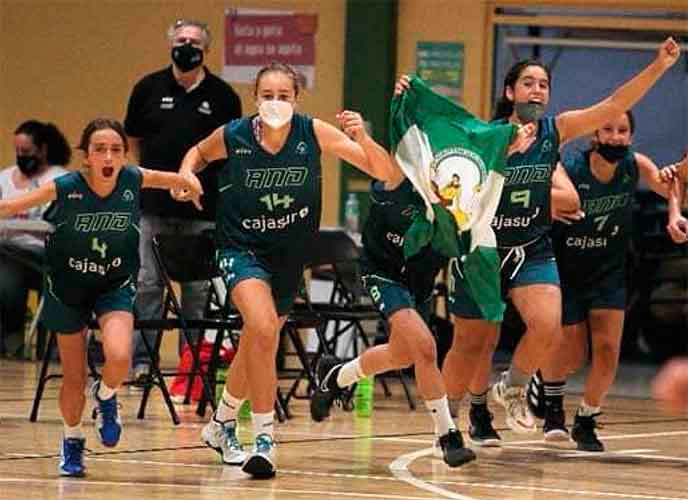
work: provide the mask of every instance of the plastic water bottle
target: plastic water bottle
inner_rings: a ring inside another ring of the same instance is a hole
[[[359,380],[356,386],[354,394],[354,401],[355,413],[357,417],[369,417],[372,415],[373,407],[374,381],[374,376],[366,377]]]
[[[358,199],[356,193],[350,192],[345,205],[345,229],[351,234],[357,234],[359,231],[359,222],[360,212]]]
[[[223,391],[225,386],[228,370],[225,366],[217,369],[216,374],[215,399],[216,406],[218,405],[223,395]]]
[[[245,400],[240,408],[239,414],[238,416],[239,420],[244,421],[250,421],[251,419],[251,404],[249,400]]]

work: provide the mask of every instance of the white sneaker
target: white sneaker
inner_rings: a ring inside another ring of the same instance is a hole
[[[268,479],[274,477],[276,472],[275,463],[275,447],[273,439],[270,435],[262,433],[255,437],[255,445],[251,453],[242,467],[242,471],[258,479]]]
[[[502,374],[499,381],[492,387],[492,393],[494,400],[504,407],[506,414],[506,425],[516,433],[534,433],[537,429],[536,422],[527,405],[526,396],[526,388],[517,386],[507,386],[504,382],[504,374]]]
[[[236,421],[230,421],[223,423],[217,420],[214,413],[209,423],[202,429],[202,441],[209,447],[218,452],[222,458],[223,463],[229,465],[241,465],[247,460],[247,454],[243,449],[236,435]]]

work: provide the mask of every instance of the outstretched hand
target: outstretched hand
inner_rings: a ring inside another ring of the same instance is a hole
[[[171,196],[176,200],[182,202],[191,201],[199,211],[203,209],[200,198],[203,193],[203,189],[199,180],[195,174],[188,172],[179,174],[179,185],[175,188],[170,190]]]

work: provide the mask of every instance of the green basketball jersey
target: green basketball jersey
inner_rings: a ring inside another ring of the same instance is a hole
[[[70,302],[69,297],[80,297],[76,301],[122,286],[133,279],[135,283],[139,268],[139,203],[142,175],[138,167],[126,166],[119,174],[115,189],[109,196],[102,198],[91,190],[81,173],[73,172],[56,178],[57,197],[45,214],[44,219],[53,224],[55,229],[47,240],[46,249],[50,290],[66,303]]]
[[[581,208],[585,213],[585,218],[570,225],[559,223],[554,224],[552,233],[558,265],[562,279],[568,283],[591,282],[611,271],[624,269],[625,257],[632,233],[632,216],[633,202],[639,176],[634,154],[630,153],[620,161],[610,182],[602,184],[592,173],[590,167],[590,153],[584,153],[565,165],[566,170],[576,188],[581,200]]]
[[[229,158],[218,174],[217,242],[218,248],[230,247],[253,252],[261,256],[268,256],[299,260],[304,257],[304,250],[311,244],[319,228],[321,208],[321,151],[314,132],[312,118],[301,114],[294,114],[288,138],[282,149],[274,155],[265,151],[256,139],[253,116],[229,122],[224,129],[224,138]]]
[[[373,181],[370,194],[371,203],[369,216],[363,229],[364,263],[365,272],[380,273],[405,285],[418,296],[426,296],[432,289],[437,272],[447,263],[447,259],[436,253],[428,246],[410,260],[406,262],[403,252],[404,237],[417,213],[424,213],[426,209],[423,199],[415,190],[411,182],[407,178],[397,189],[385,192],[383,182]]]
[[[511,155],[507,162],[504,187],[496,214],[491,224],[495,231],[498,247],[512,247],[527,243],[547,233],[551,225],[551,216],[550,211],[552,176],[559,157],[559,137],[554,118],[548,117],[539,120],[536,140],[526,152]]]

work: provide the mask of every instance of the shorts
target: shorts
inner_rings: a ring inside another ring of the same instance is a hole
[[[590,286],[584,286],[567,285],[565,281],[562,290],[563,307],[562,316],[562,324],[571,325],[586,321],[591,310],[603,309],[626,310],[626,297],[625,276],[622,272],[610,275]]]
[[[502,297],[505,301],[511,289],[538,284],[549,284],[560,286],[560,282],[557,265],[549,237],[544,236],[529,244],[521,247],[499,248],[498,252],[501,260],[501,269],[500,276]],[[451,265],[451,279],[453,286],[449,296],[449,309],[451,313],[459,317],[469,319],[483,319],[483,314],[469,292],[467,286],[456,265]]]
[[[294,300],[302,284],[304,267],[302,263],[291,262],[287,264],[280,261],[279,265],[266,259],[259,257],[251,251],[232,249],[217,250],[216,260],[228,293],[242,281],[248,279],[258,279],[266,282],[270,287],[278,316],[284,316],[288,314],[293,306]]]
[[[79,305],[69,305],[54,293],[50,286],[49,281],[45,288],[44,303],[41,318],[43,325],[49,330],[64,334],[73,334],[81,331],[90,323],[93,313],[98,318],[107,313],[114,311],[123,311],[133,314],[136,295],[136,280],[131,278],[119,287],[96,295],[94,300],[90,299]]]
[[[366,274],[361,277],[365,289],[384,318],[388,320],[397,311],[408,308],[416,310],[427,323],[430,319],[432,300],[432,296],[417,297],[404,285],[396,281],[377,274]]]

